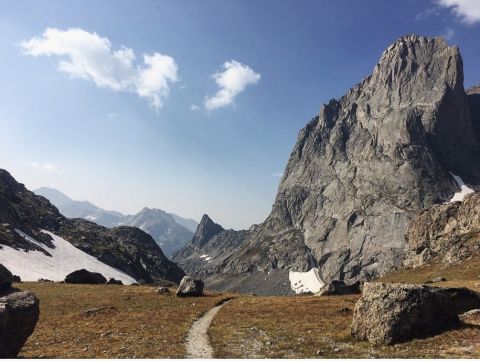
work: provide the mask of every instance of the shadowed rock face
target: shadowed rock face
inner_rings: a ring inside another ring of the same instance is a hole
[[[459,175],[472,188],[480,184],[480,145],[474,130],[469,102],[463,87],[463,66],[458,48],[448,46],[445,40],[411,35],[401,38],[384,51],[372,74],[338,100],[331,100],[321,111],[300,133],[281,181],[272,211],[266,221],[255,229],[220,270],[225,273],[240,273],[282,268],[305,271],[314,266],[319,267],[322,278],[326,281],[337,279],[351,281],[371,278],[401,265],[405,243],[404,235],[412,218],[423,209],[450,199],[459,188],[449,172]]]

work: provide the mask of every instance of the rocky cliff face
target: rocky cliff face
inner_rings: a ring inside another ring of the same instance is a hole
[[[480,193],[473,193],[465,196],[463,202],[456,202],[440,205],[436,205],[420,213],[411,223],[406,234],[407,244],[405,255],[405,265],[416,267],[430,262],[453,263],[459,262],[472,256],[480,254]]]
[[[19,183],[6,170],[0,170],[0,246],[5,245],[18,250],[29,251],[37,250],[48,255],[48,251],[19,235],[18,230],[51,248],[53,247],[50,236],[40,230],[47,230],[63,238],[82,250],[108,265],[123,271],[137,280],[152,282],[165,279],[170,281],[179,282],[185,273],[176,265],[167,259],[152,237],[138,228],[121,226],[111,229],[106,228],[82,219],[66,219],[46,198],[34,194]]]
[[[423,209],[450,199],[459,188],[450,172],[461,177],[471,189],[480,184],[480,145],[476,135],[470,100],[464,90],[462,61],[458,48],[448,46],[445,40],[411,35],[400,38],[383,53],[372,74],[338,100],[331,100],[321,111],[300,133],[281,181],[271,214],[224,263],[219,272],[236,274],[269,270],[279,268],[305,271],[312,267],[318,267],[323,280],[342,279],[348,280],[367,279],[379,275],[402,264],[406,230],[413,217]]]

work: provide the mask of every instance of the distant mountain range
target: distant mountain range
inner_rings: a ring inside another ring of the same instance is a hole
[[[198,224],[195,220],[184,218],[172,213],[168,213],[159,209],[144,208],[138,213],[134,215],[125,215],[119,212],[106,210],[102,209],[87,201],[80,201],[74,200],[63,193],[55,189],[46,187],[41,187],[34,192],[48,199],[51,203],[55,205],[64,216],[68,218],[82,218],[106,227],[110,228],[123,225],[128,226],[137,227],[150,234],[163,251],[168,258],[175,252],[182,248],[186,243],[192,239]]]
[[[56,281],[62,281],[68,273],[84,268],[101,273],[106,277],[113,277],[128,283],[136,282],[143,283],[161,283],[168,281],[179,283],[185,273],[175,264],[166,258],[160,247],[149,234],[136,227],[121,226],[113,228],[107,228],[81,218],[69,219],[65,217],[45,197],[36,195],[14,179],[6,170],[0,168],[0,263],[26,281],[35,281],[39,278],[46,278]]]

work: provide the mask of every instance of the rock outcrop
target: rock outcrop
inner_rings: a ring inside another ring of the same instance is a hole
[[[378,345],[384,344],[389,345],[410,340],[411,339],[428,337],[459,326],[459,309],[455,307],[454,298],[447,292],[442,292],[441,289],[417,285],[372,283],[365,283],[362,296],[355,306],[351,331],[354,338],[361,340],[367,340],[372,343]]]
[[[56,207],[51,204],[46,198],[37,195],[26,189],[24,185],[17,182],[6,170],[0,169],[0,247],[4,245],[17,250],[28,251],[38,251],[51,256],[47,250],[53,248],[52,237],[41,230],[48,231],[63,238],[81,250],[108,265],[122,271],[137,280],[148,283],[166,280],[178,283],[185,274],[178,266],[165,257],[162,251],[149,234],[135,227],[122,226],[110,229],[82,219],[68,219],[61,215]],[[28,240],[28,236],[48,247],[46,248]],[[23,232],[24,236],[19,235],[19,231]]]
[[[65,277],[65,283],[76,284],[104,284],[108,281],[101,273],[91,272],[85,269],[81,269],[73,272],[69,274]]]
[[[203,292],[204,284],[201,280],[195,279],[189,276],[185,276],[180,283],[176,293],[176,296],[181,297],[185,297],[189,296],[198,297],[203,295]]]
[[[455,202],[434,206],[420,213],[411,223],[406,234],[407,243],[404,264],[408,266],[416,267],[432,261],[447,263],[455,263],[480,253],[480,193],[472,193],[465,196],[463,202]]]
[[[401,266],[406,242],[404,236],[410,222],[422,209],[450,200],[459,187],[451,173],[461,177],[468,186],[476,190],[480,182],[480,144],[475,134],[470,104],[463,86],[463,64],[458,48],[449,46],[444,39],[409,35],[399,39],[383,53],[371,76],[367,77],[339,100],[331,100],[311,122],[301,131],[280,183],[271,214],[224,263],[219,272],[230,274],[262,272],[277,268],[304,271],[317,266],[325,282],[336,279],[352,282],[361,279],[367,280]]]

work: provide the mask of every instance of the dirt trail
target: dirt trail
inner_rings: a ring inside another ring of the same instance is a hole
[[[187,354],[187,358],[194,358],[198,359],[205,358],[214,358],[214,352],[212,347],[211,347],[207,332],[210,325],[217,312],[227,303],[232,299],[226,299],[208,311],[199,319],[193,322],[187,335],[186,350]]]

